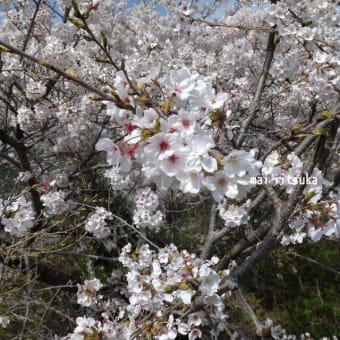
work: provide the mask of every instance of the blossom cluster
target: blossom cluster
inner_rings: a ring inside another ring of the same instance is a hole
[[[10,322],[10,319],[6,316],[0,316],[0,326],[4,328],[6,328]]]
[[[281,47],[287,50],[285,61],[281,60],[276,61],[273,68],[281,79],[293,76],[295,79],[292,90],[297,90],[301,96],[305,95],[305,99],[312,101],[315,94],[314,99],[326,99],[330,98],[332,92],[339,90],[339,59],[332,52],[332,46],[338,45],[339,37],[339,30],[337,29],[333,32],[326,26],[338,20],[339,15],[337,6],[334,2],[326,0],[312,1],[290,1],[281,1],[271,5],[267,11],[267,16],[266,20],[277,29],[280,36]],[[308,52],[304,58],[297,59],[296,56],[302,52],[303,49]],[[317,88],[324,89],[324,91],[317,91]],[[322,42],[323,48],[318,44]]]
[[[50,191],[42,195],[41,196],[41,201],[43,202],[43,206],[45,207],[44,211],[44,215],[47,216],[52,216],[56,215],[61,214],[69,210],[69,204],[65,202],[66,192],[60,190],[58,191]]]
[[[298,340],[296,339],[305,340],[311,340],[313,339],[310,334],[311,333],[305,332],[307,333],[301,334],[298,338],[296,335],[288,334],[286,330],[282,326],[278,324],[274,324],[274,323],[271,319],[267,318],[263,323],[262,326],[261,324],[262,329],[266,329],[270,331],[271,338],[275,340]],[[337,340],[337,338],[332,336],[332,340]]]
[[[110,184],[113,191],[123,190],[126,187],[130,180],[130,176],[127,174],[122,172],[119,166],[112,166],[111,168],[105,171],[104,176],[106,178],[107,178]]]
[[[314,168],[310,176],[314,180],[302,184],[306,184],[304,190],[304,207],[297,212],[289,226],[292,232],[288,235],[283,235],[281,242],[284,245],[302,243],[305,237],[309,237],[314,242],[319,241],[323,236],[340,238],[340,200],[335,196],[328,199],[322,199],[323,187],[324,179],[319,169]],[[301,178],[303,169],[303,163],[300,158],[293,153],[288,155],[286,161],[281,161],[279,154],[275,151],[268,156],[265,161],[262,170],[262,174],[271,178],[278,178],[282,181],[276,181],[285,186],[287,193],[291,193],[294,189],[294,182],[290,181],[289,178]]]
[[[140,189],[136,192],[135,199],[136,208],[134,211],[133,217],[133,221],[137,228],[142,229],[146,228],[153,229],[157,229],[161,222],[162,222],[163,216],[162,212],[159,210],[157,210],[159,203],[157,194],[152,191],[150,187],[144,189]]]
[[[35,216],[31,201],[27,201],[24,196],[19,196],[18,198],[4,201],[0,198],[0,210],[1,222],[4,226],[4,230],[13,236],[23,236],[27,231],[33,227]]]
[[[224,220],[226,226],[230,228],[235,228],[241,225],[242,225],[246,224],[249,218],[247,210],[250,204],[250,200],[249,200],[243,204],[238,206],[233,204],[228,204],[228,200],[224,200],[218,207],[220,217]]]
[[[223,278],[229,274],[228,270],[218,273],[212,267],[218,263],[218,259],[214,257],[209,260],[203,260],[185,251],[179,251],[174,245],[170,245],[156,252],[151,250],[148,245],[144,245],[133,252],[131,244],[127,244],[123,249],[119,259],[123,266],[129,270],[126,275],[127,283],[127,291],[129,298],[129,304],[123,308],[117,317],[113,319],[104,313],[102,322],[91,318],[77,318],[78,327],[74,331],[74,335],[68,335],[67,340],[79,339],[75,336],[90,334],[100,334],[105,339],[126,339],[132,336],[141,337],[149,336],[155,339],[174,339],[179,335],[187,335],[190,340],[200,338],[202,334],[201,327],[207,326],[211,327],[211,337],[216,337],[225,326],[225,322],[228,317],[225,311],[224,299],[228,298],[228,293],[220,294],[218,290]],[[199,307],[193,307],[197,296],[203,299]],[[149,322],[142,321],[147,314],[151,318]]]
[[[146,178],[153,180],[161,190],[172,188],[177,188],[185,193],[198,194],[203,188],[210,191],[217,202],[221,201],[225,196],[234,199],[238,199],[245,196],[246,192],[251,189],[250,179],[257,174],[262,164],[256,160],[256,150],[232,150],[225,155],[219,151],[216,142],[219,137],[219,131],[227,125],[225,121],[227,117],[225,108],[228,97],[227,93],[217,93],[210,83],[196,73],[192,73],[186,68],[170,72],[166,77],[152,79],[151,83],[142,84],[143,92],[136,96],[130,96],[130,84],[122,72],[117,73],[115,81],[115,90],[122,102],[137,105],[136,114],[132,114],[128,109],[121,109],[108,104],[107,113],[118,126],[123,126],[124,141],[118,144],[107,138],[100,139],[96,145],[97,151],[105,151],[107,155],[107,162],[111,165],[121,167],[122,171],[130,171],[134,162],[140,165]],[[146,108],[141,105],[141,100],[146,101],[152,91],[157,94],[162,93],[165,101],[158,108]]]
[[[105,208],[101,207],[96,207],[95,211],[88,219],[85,225],[85,230],[93,234],[93,236],[100,239],[109,236],[111,233],[110,229],[107,225],[106,219],[112,219],[113,217],[112,213],[106,210]]]
[[[279,152],[275,151],[268,155],[264,163],[262,168],[262,172],[263,176],[270,179],[269,183],[279,184],[285,187],[287,193],[291,193],[299,182],[298,180],[301,179],[304,174],[302,173],[303,169],[303,163],[298,156],[293,153],[288,155],[285,162],[280,161],[280,157]],[[319,184],[318,190],[320,190],[321,181]],[[293,181],[294,178],[297,181]]]
[[[331,199],[328,201],[322,201],[315,203],[307,204],[305,208],[295,217],[289,225],[292,232],[290,235],[283,235],[281,242],[284,245],[299,243],[303,242],[304,238],[308,236],[313,242],[318,242],[323,236],[340,239],[340,199]]]
[[[101,299],[102,297],[101,295],[97,296],[97,292],[101,289],[103,285],[101,283],[99,279],[95,278],[91,280],[85,280],[83,285],[78,284],[77,287],[78,287],[77,296],[77,303],[85,307],[89,307],[97,304],[97,299]]]

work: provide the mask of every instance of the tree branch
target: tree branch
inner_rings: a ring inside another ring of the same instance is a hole
[[[14,137],[10,136],[6,131],[0,129],[0,139],[4,144],[8,144],[15,150],[18,156],[20,165],[20,169],[23,171],[27,171],[32,173],[32,169],[27,155],[27,150],[25,146],[22,142],[17,141]],[[34,187],[37,183],[36,179],[32,176],[27,182],[30,187],[29,191],[31,195],[32,203],[37,219],[41,215],[42,209],[42,203],[40,199],[40,195],[38,191]],[[41,223],[38,219],[33,227],[32,232],[38,231],[41,227]]]
[[[216,216],[216,204],[214,203],[211,208],[210,215],[210,219],[208,233],[207,238],[205,242],[202,250],[200,256],[201,259],[206,259],[209,255],[210,250],[213,245],[216,241],[217,240],[215,231],[214,231]]]
[[[133,110],[133,107],[130,105],[125,103],[117,98],[107,94],[101,91],[96,87],[66,72],[51,64],[28,54],[23,51],[16,48],[0,40],[0,49],[4,52],[12,53],[23,57],[32,61],[37,64],[41,65],[47,69],[51,70],[60,75],[64,78],[69,80],[94,93],[95,93],[105,100],[110,101],[115,103],[117,107],[129,110]]]
[[[30,38],[32,32],[34,27],[35,20],[39,10],[41,2],[41,0],[38,0],[36,3],[36,8],[32,18],[30,24],[28,31],[26,35],[22,50],[25,51]],[[23,59],[23,56],[22,57]]]
[[[268,37],[266,50],[266,54],[264,63],[260,78],[255,95],[253,104],[248,118],[242,123],[240,133],[236,143],[236,148],[240,148],[244,140],[246,132],[249,126],[254,119],[256,115],[259,110],[260,103],[265,85],[269,72],[277,43],[276,36],[276,31],[272,31],[268,33]]]
[[[6,160],[6,161],[10,163],[17,168],[19,168],[20,170],[21,166],[19,162],[18,162],[14,159],[7,155],[3,153],[0,153],[0,158],[2,158]]]
[[[303,192],[305,185],[297,185],[290,196],[283,209],[280,207],[276,211],[271,228],[265,237],[263,241],[253,253],[240,265],[234,269],[230,276],[230,281],[237,285],[240,279],[247,274],[250,270],[279,244],[277,238],[279,234],[284,227],[288,222],[291,215]],[[310,174],[314,167],[314,163],[312,161],[305,164],[302,174]],[[314,157],[312,153],[313,158],[310,158],[313,160]]]

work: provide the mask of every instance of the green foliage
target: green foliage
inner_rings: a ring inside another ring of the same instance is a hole
[[[198,200],[190,202],[183,202],[180,197],[171,194],[166,199],[167,205],[164,210],[168,212],[164,222],[167,228],[163,228],[160,233],[153,235],[158,244],[165,246],[170,243],[174,243],[181,249],[185,249],[190,252],[199,253],[199,245],[204,243],[204,239],[202,239],[202,235],[205,235],[208,231],[210,209],[212,202],[207,200],[205,201]]]
[[[329,336],[340,334],[340,277],[338,265],[340,250],[336,242],[324,240],[316,244],[305,244],[281,249],[255,268],[253,276],[247,280],[244,289],[248,291],[247,300],[255,309],[258,315],[263,318],[270,317],[274,322],[283,325],[289,334],[299,335],[307,331],[314,337],[318,339],[324,336]]]

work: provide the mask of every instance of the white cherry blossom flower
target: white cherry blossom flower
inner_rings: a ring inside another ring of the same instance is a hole
[[[132,162],[131,158],[129,154],[124,154],[124,157],[118,145],[114,143],[111,139],[107,138],[100,138],[95,147],[97,151],[104,151],[108,154],[106,159],[109,165],[117,166],[120,165],[121,170],[124,172],[129,172],[131,168],[132,164]]]
[[[186,154],[185,150],[187,149],[183,148],[178,151],[173,151],[173,153],[167,157],[161,160],[159,164],[160,169],[168,176],[171,177],[181,178],[183,171],[185,171]]]
[[[162,160],[170,156],[180,145],[178,137],[173,134],[158,133],[158,134],[151,138],[149,142],[144,149],[144,153],[148,160]]]
[[[107,222],[104,220],[108,219],[112,219],[112,213],[106,210],[105,208],[101,207],[96,207],[96,209],[94,213],[88,219],[85,225],[85,229],[89,232],[93,234],[94,237],[99,238],[104,238],[111,234],[110,228],[107,227]]]
[[[203,184],[203,182],[204,178],[202,173],[198,173],[187,170],[178,173],[176,177],[180,180],[180,190],[184,193],[188,193],[195,194],[199,193]]]
[[[6,328],[10,322],[10,319],[6,316],[0,316],[0,325],[2,328]]]
[[[190,95],[191,91],[195,88],[195,81],[199,75],[193,74],[186,68],[181,68],[183,69],[171,71],[169,77],[166,79],[165,84],[173,94],[175,94],[179,99],[183,100],[187,99]]]
[[[78,284],[77,301],[77,303],[83,306],[88,307],[97,303],[97,298],[102,298],[96,294],[102,287],[103,286],[100,281],[100,280],[95,278],[91,280],[85,280],[83,285]]]
[[[188,171],[198,173],[203,170],[207,172],[212,173],[217,170],[217,162],[215,158],[208,153],[211,148],[215,146],[215,144],[210,135],[204,135],[195,135],[191,137],[189,142],[190,144],[190,150],[187,156],[187,160],[186,164]]]
[[[208,176],[204,178],[204,184],[212,193],[212,195],[216,202],[220,202],[225,196],[229,198],[235,199],[238,195],[239,191],[236,183],[232,181],[232,180],[224,171],[218,170],[220,171],[215,172],[213,176]]]
[[[25,196],[21,196],[16,199],[5,201],[0,200],[0,210],[1,222],[4,226],[4,230],[10,234],[19,237],[24,235],[27,231],[33,227],[35,218],[35,215],[32,204],[31,202],[26,200]]]

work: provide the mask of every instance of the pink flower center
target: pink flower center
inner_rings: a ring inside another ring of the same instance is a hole
[[[169,149],[169,143],[165,141],[163,141],[159,143],[160,152],[161,151],[163,152]]]
[[[219,178],[217,182],[220,186],[224,186],[226,182],[225,178]]]
[[[50,190],[51,189],[50,182],[46,180],[42,182],[43,187],[42,190],[44,194],[47,194]]]
[[[174,154],[172,155],[167,159],[172,163],[175,164],[179,157],[178,157]]]
[[[128,123],[124,125],[124,131],[129,134],[136,128],[136,126],[130,123]]]
[[[186,128],[190,126],[190,121],[186,119],[183,119],[182,121],[182,125]]]
[[[129,158],[133,158],[135,155],[136,146],[134,145],[133,145],[129,147],[125,150],[124,154]]]
[[[237,164],[237,157],[235,156],[230,156],[228,160],[228,163],[233,165]]]
[[[175,85],[174,90],[174,92],[179,93],[181,93],[182,92],[179,86],[177,85]]]

